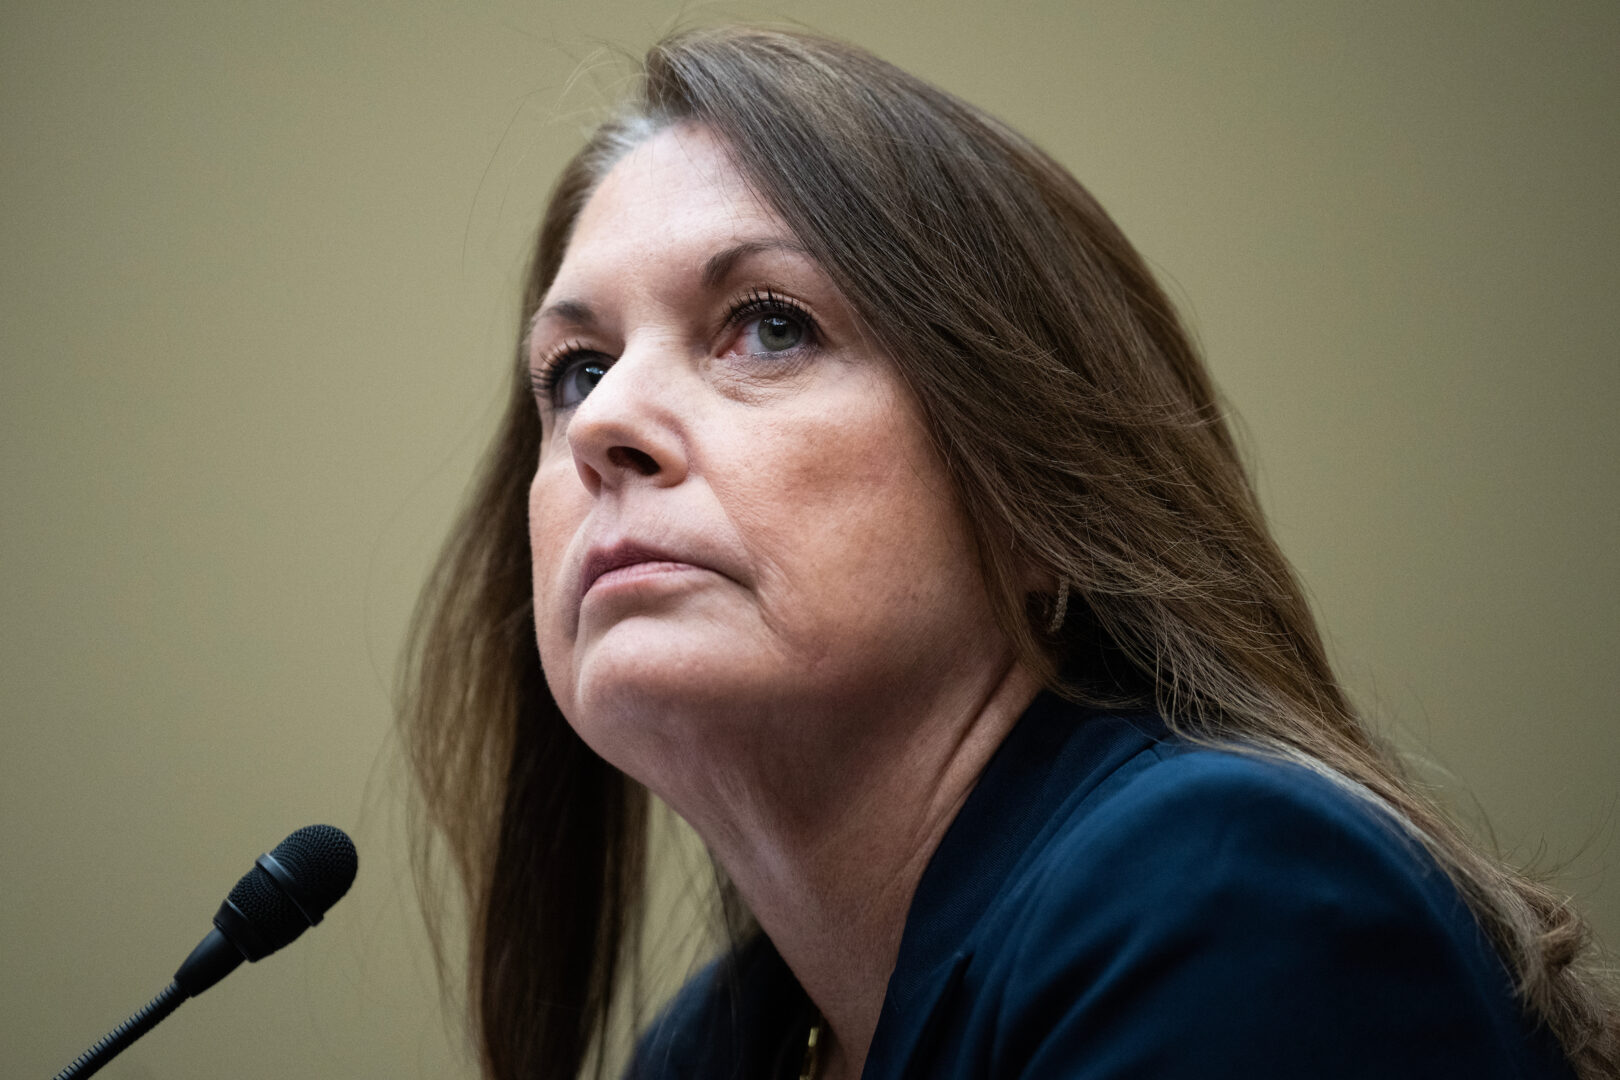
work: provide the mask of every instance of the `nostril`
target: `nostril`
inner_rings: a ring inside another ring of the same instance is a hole
[[[659,465],[651,456],[640,450],[623,446],[614,446],[608,450],[608,459],[615,466],[623,470],[634,472],[642,476],[651,476],[659,473]]]

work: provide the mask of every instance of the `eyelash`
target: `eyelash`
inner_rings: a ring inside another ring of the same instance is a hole
[[[773,314],[790,316],[801,322],[806,332],[806,340],[795,348],[802,348],[815,342],[819,334],[818,326],[808,310],[798,301],[777,294],[770,289],[755,288],[733,304],[724,321],[723,330],[733,330],[756,318]],[[602,355],[599,350],[589,349],[580,339],[570,339],[549,352],[530,375],[531,386],[537,399],[550,401],[558,380],[572,358],[581,353]]]

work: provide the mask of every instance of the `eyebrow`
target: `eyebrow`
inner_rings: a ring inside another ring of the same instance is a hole
[[[730,273],[738,262],[749,256],[768,251],[784,251],[808,257],[809,253],[801,244],[790,240],[773,238],[747,241],[732,246],[709,257],[704,263],[700,279],[705,288],[712,289],[719,285]]]
[[[564,299],[552,303],[536,313],[531,325],[536,324],[543,319],[563,321],[583,329],[593,329],[598,321],[594,311],[587,303],[578,300]]]
[[[722,283],[740,261],[753,255],[771,251],[784,251],[810,258],[809,250],[795,241],[775,238],[767,239],[762,238],[739,243],[713,254],[703,262],[699,277],[703,288],[712,290]],[[528,337],[532,337],[534,327],[543,321],[559,321],[586,332],[595,330],[599,321],[595,310],[585,301],[573,299],[562,299],[547,305],[538,311],[531,321]]]

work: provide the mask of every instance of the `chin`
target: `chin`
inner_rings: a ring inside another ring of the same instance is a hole
[[[783,673],[770,656],[751,654],[746,640],[711,624],[682,627],[651,619],[629,619],[615,624],[600,637],[586,642],[567,666],[563,679],[553,678],[551,665],[545,665],[554,696],[568,721],[592,749],[611,763],[640,778],[632,763],[638,756],[688,745],[734,717],[754,715],[771,698],[785,691]]]

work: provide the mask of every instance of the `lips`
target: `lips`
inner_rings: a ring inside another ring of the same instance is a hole
[[[603,575],[622,568],[647,563],[673,563],[706,568],[688,558],[680,556],[643,544],[631,541],[622,541],[609,546],[592,548],[582,563],[580,597],[584,596]]]

